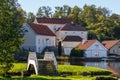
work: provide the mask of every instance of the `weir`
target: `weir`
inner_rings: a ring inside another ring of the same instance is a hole
[[[43,59],[37,59],[37,56],[35,52],[29,52],[28,60],[28,64],[27,69],[29,71],[33,70],[32,71],[36,73],[34,74],[43,74],[52,75],[56,75],[58,71],[56,58],[53,52],[45,52],[44,57]]]

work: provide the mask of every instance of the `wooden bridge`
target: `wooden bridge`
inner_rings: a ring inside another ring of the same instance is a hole
[[[56,57],[55,57],[53,52],[45,52],[44,58],[42,59],[37,59],[36,53],[34,52],[29,52],[28,60],[28,64],[27,69],[28,71],[32,71],[36,74],[43,74],[52,75],[56,75],[58,70],[57,68],[57,64]]]

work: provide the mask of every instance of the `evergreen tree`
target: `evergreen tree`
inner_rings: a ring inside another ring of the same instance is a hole
[[[20,6],[17,2],[17,0],[1,0],[0,5],[0,72],[4,74],[6,77],[6,73],[10,70],[13,65],[12,64],[14,61],[14,53],[18,50],[20,45],[21,45],[22,39],[21,37],[23,37],[19,34],[20,30],[20,26],[22,26],[22,25],[25,20],[25,18],[24,13],[20,7]]]
[[[61,56],[62,54],[62,46],[60,41],[58,44],[58,55]]]

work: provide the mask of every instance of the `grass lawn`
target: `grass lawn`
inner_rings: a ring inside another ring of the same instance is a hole
[[[58,68],[59,76],[48,76],[38,75],[32,74],[31,76],[22,78],[21,76],[12,76],[12,78],[11,79],[9,78],[6,80],[14,80],[12,79],[19,80],[52,80],[50,79],[55,80],[92,80],[98,76],[104,76],[108,77],[112,75],[111,74],[109,71],[103,69],[91,67],[81,66],[66,65],[58,65]],[[20,73],[22,71],[27,69],[27,64],[25,63],[14,63],[14,66],[9,72],[13,73],[11,72],[17,72],[15,73],[19,72]],[[91,73],[91,72],[95,72],[93,76],[89,75],[85,76],[82,76],[83,71],[84,72]],[[96,73],[100,73],[99,72],[104,74],[106,75],[95,75]],[[62,76],[65,74],[73,74],[71,75]]]

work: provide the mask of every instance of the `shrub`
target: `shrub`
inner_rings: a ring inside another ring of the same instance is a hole
[[[16,53],[15,56],[15,60],[20,61],[27,61],[28,57],[29,51],[23,50],[18,50],[20,51]]]
[[[96,79],[94,80],[119,80],[113,77],[104,77],[100,76],[102,77],[96,77]]]
[[[97,72],[95,71],[91,71],[90,74],[91,76],[104,75],[111,75],[113,73],[106,71],[101,71]]]
[[[70,57],[83,57],[83,50],[82,50],[78,48],[74,48],[71,50]]]

